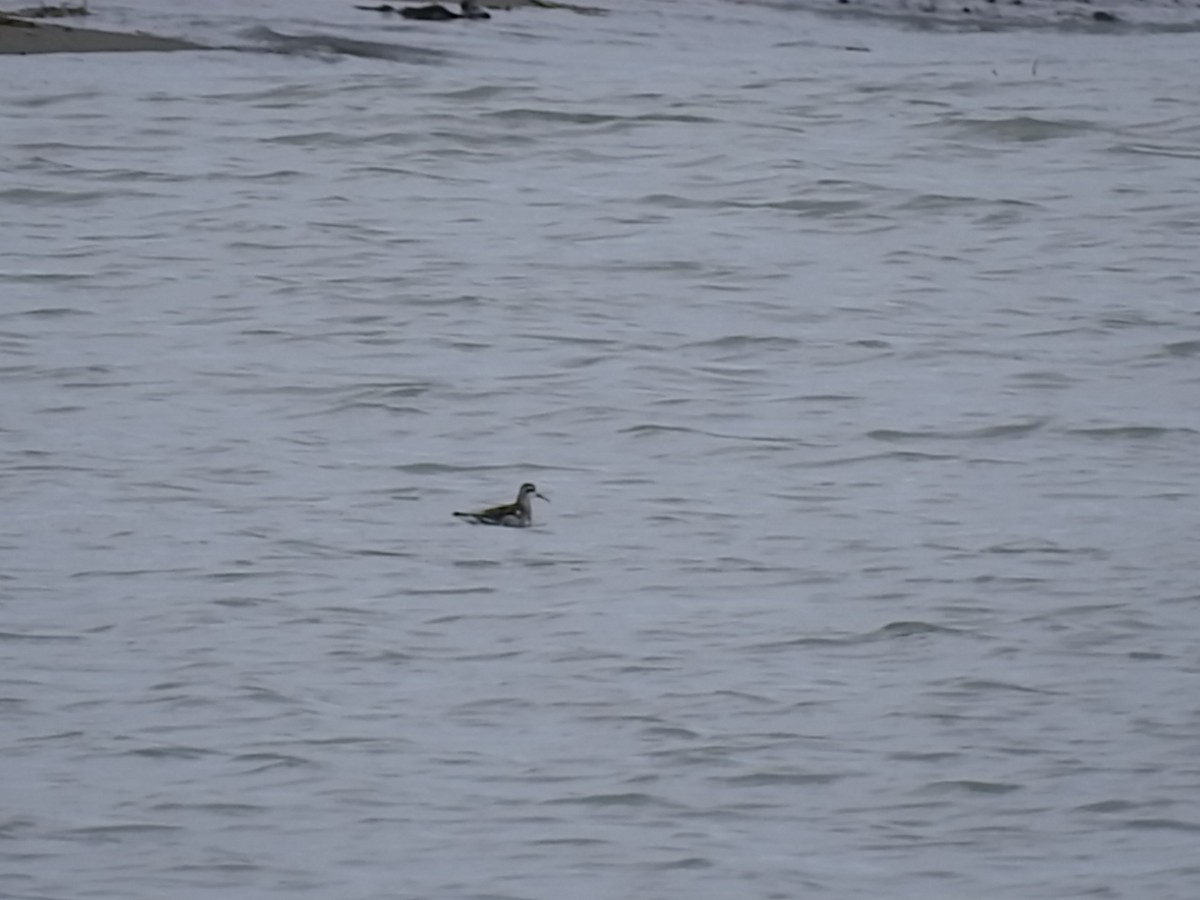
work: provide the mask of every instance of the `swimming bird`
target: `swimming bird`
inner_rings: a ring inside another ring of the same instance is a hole
[[[474,512],[454,512],[452,515],[470,520],[474,524],[498,525],[512,527],[527,527],[533,524],[532,511],[532,497],[536,496],[548,502],[548,498],[539,493],[535,485],[531,483],[524,483],[520,487],[516,501],[510,504],[504,504]]]
[[[478,0],[464,0],[460,3],[461,13],[461,17],[475,19],[490,19],[490,14],[483,8]]]

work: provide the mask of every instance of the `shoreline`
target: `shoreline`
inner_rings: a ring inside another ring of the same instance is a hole
[[[25,55],[57,53],[116,52],[154,52],[205,49],[201,46],[181,39],[164,37],[138,32],[111,32],[32,20],[0,12],[0,55]]]
[[[1200,0],[747,0],[767,7],[778,5],[841,17],[857,16],[879,20],[897,19],[907,24],[953,29],[990,30],[1006,28],[1060,28],[1106,32],[1141,31],[1200,31]],[[87,15],[85,6],[45,7],[66,10],[48,21],[34,10],[0,11],[0,56],[106,52],[157,52],[212,49],[188,40],[135,31],[107,31],[61,23],[64,16]],[[483,0],[484,6],[495,11],[528,8],[570,12],[585,15],[605,15],[610,9],[560,0]],[[386,14],[417,0],[390,0],[378,10]]]

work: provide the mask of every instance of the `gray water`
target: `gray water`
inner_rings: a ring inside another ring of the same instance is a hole
[[[0,896],[25,900],[248,898],[565,900],[779,898],[1180,898],[1200,897],[1200,602],[1196,558],[1200,529],[1200,121],[1193,36],[1167,33],[941,32],[728,3],[616,4],[606,18],[532,9],[473,24],[411,25],[313,1],[251,8],[109,9],[111,20],[238,45],[218,53],[0,58],[0,380]],[[548,496],[530,530],[469,527],[450,512],[511,499],[526,479]]]

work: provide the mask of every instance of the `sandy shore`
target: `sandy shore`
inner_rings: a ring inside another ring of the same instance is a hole
[[[140,33],[122,33],[101,31],[18,18],[0,12],[0,54],[17,55],[51,53],[156,51],[202,49],[197,45],[181,40]]]

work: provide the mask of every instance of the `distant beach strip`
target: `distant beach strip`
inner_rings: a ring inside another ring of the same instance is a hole
[[[0,12],[0,55],[15,55],[57,53],[159,51],[201,49],[198,45],[183,40],[140,33],[123,33],[102,31],[37,21]]]
[[[50,5],[10,11],[0,11],[0,55],[16,55],[58,53],[159,51],[206,49],[202,46],[181,39],[157,36],[140,32],[112,32],[47,22],[48,17],[57,19],[88,15],[87,5],[64,4],[57,6]],[[560,9],[587,15],[605,14],[605,9],[552,0],[496,0],[484,4],[487,8],[503,10],[525,7]],[[402,7],[409,4],[399,2],[395,4],[380,4],[380,12],[386,6]]]

